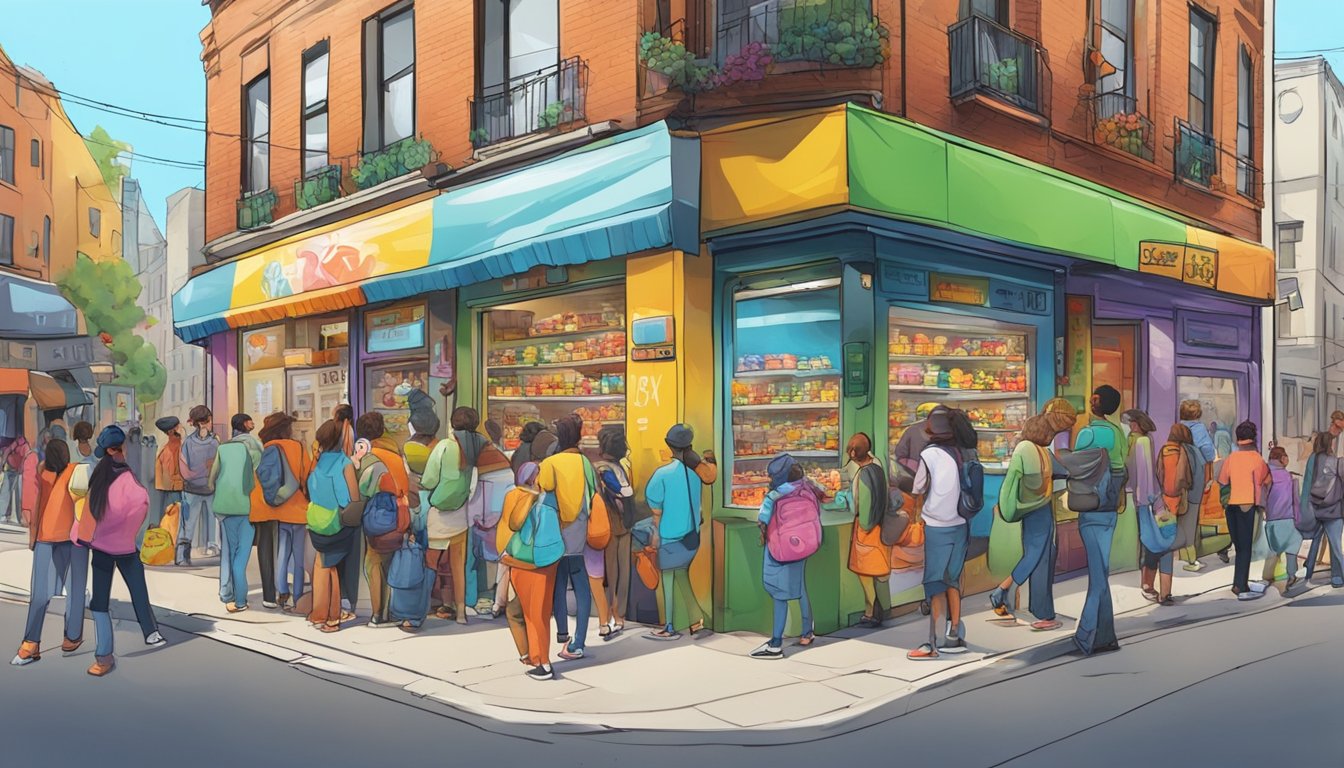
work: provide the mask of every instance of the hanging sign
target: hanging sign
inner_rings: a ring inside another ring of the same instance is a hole
[[[978,306],[985,306],[988,302],[989,292],[989,282],[988,278],[929,273],[929,301]]]
[[[1192,245],[1143,240],[1139,245],[1139,271],[1181,281],[1189,284],[1212,289],[1216,289],[1218,273],[1218,252],[1213,249]]]
[[[990,285],[989,304],[991,308],[1024,314],[1047,316],[1051,314],[1049,293],[1044,290],[1027,287],[1000,280],[991,280]]]

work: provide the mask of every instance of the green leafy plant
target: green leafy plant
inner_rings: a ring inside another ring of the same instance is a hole
[[[279,198],[273,189],[266,189],[261,192],[250,194],[238,202],[238,229],[251,229],[269,224],[274,221],[274,210]]]
[[[111,351],[115,377],[113,383],[134,387],[141,402],[152,402],[160,399],[166,384],[167,372],[159,361],[157,349],[134,332],[135,327],[146,322],[146,315],[136,302],[143,288],[129,263],[121,259],[95,261],[83,253],[78,253],[73,266],[56,281],[63,295],[84,315],[89,333],[96,337],[106,333],[105,342]]]
[[[381,150],[362,155],[359,163],[350,174],[358,190],[369,188],[419,169],[433,161],[437,156],[430,142],[420,138],[409,137],[392,144]]]
[[[538,128],[543,129],[550,129],[559,125],[573,122],[576,118],[576,112],[572,105],[563,101],[553,101],[538,115]]]
[[[132,151],[130,144],[113,139],[101,125],[97,125],[85,140],[86,147],[97,165],[105,184],[115,199],[120,200],[122,178],[130,175],[131,171],[130,166],[120,161],[121,156]]]
[[[1004,94],[1017,96],[1020,92],[1020,80],[1018,62],[1017,57],[1007,57],[989,64],[988,71],[989,83],[990,87]]]
[[[771,46],[775,61],[808,61],[846,66],[873,67],[882,63],[889,54],[889,29],[871,14],[867,3],[860,0],[832,0],[828,3],[780,8],[778,41]]]
[[[295,183],[295,193],[296,207],[302,211],[334,200],[341,195],[341,167],[337,165],[332,165],[321,169],[313,174]]]
[[[490,143],[490,133],[486,128],[480,127],[472,129],[469,133],[469,140],[474,147],[480,147]]]
[[[648,71],[667,77],[670,86],[690,92],[704,90],[711,87],[718,69],[711,64],[699,62],[683,43],[657,32],[648,32],[641,35],[638,46],[638,57]]]

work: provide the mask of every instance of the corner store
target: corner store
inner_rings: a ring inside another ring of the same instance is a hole
[[[1084,285],[1077,264],[1104,264],[1115,277],[1168,267],[1140,262],[1143,243],[1175,243],[1181,260],[1213,251],[1220,266],[1209,289],[1186,285],[1162,274],[1145,274],[1194,309],[1215,296],[1256,328],[1255,307],[1269,299],[1273,257],[1257,246],[1212,234],[1113,191],[966,141],[854,106],[795,113],[704,132],[698,141],[674,137],[660,123],[411,205],[427,209],[433,232],[348,282],[263,305],[233,289],[207,286],[228,264],[197,276],[180,295],[179,334],[212,340],[222,414],[238,401],[236,329],[264,320],[367,305],[355,317],[392,302],[425,300],[431,317],[427,338],[457,340],[433,359],[460,403],[477,405],[489,417],[529,396],[537,409],[570,405],[538,398],[583,398],[604,406],[620,403],[611,386],[622,365],[608,349],[565,359],[535,349],[545,368],[527,369],[490,354],[565,340],[545,338],[557,313],[565,334],[614,335],[618,315],[625,339],[623,420],[630,438],[635,476],[646,479],[665,454],[660,438],[672,423],[686,421],[723,457],[723,479],[714,490],[708,541],[692,568],[692,581],[716,628],[763,630],[770,620],[759,582],[761,552],[750,511],[732,504],[734,473],[744,494],[761,455],[794,442],[828,479],[840,465],[843,440],[856,429],[890,438],[876,440],[878,457],[889,459],[894,409],[952,396],[983,411],[988,435],[1007,435],[1020,417],[1054,395],[1069,356],[1066,298]],[[850,520],[844,511],[827,511],[825,544],[808,571],[820,631],[845,626],[862,607],[858,584],[845,568]],[[1012,557],[1014,532],[985,511],[973,522],[976,544],[968,572],[968,591],[986,588],[1001,561]],[[1136,403],[1161,414],[1153,392],[1177,386],[1156,355],[1162,324],[1148,321],[1132,367],[1147,374]],[[373,399],[364,389],[366,340],[357,342],[350,370],[357,410]],[[899,603],[918,599],[917,572],[903,567],[891,586]],[[778,342],[779,316],[805,313],[813,331]],[[1254,337],[1242,353],[1248,372],[1246,400],[1258,403],[1249,367],[1259,355]],[[826,416],[785,425],[776,416],[810,410]],[[1138,544],[1119,533],[1117,568]],[[916,385],[911,367],[930,357]],[[737,462],[733,425],[746,448]],[[999,481],[991,474],[986,495],[994,496]],[[964,387],[952,390],[954,364]]]

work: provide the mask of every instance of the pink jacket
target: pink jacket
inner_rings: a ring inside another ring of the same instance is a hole
[[[113,556],[133,554],[137,551],[136,538],[140,527],[146,518],[148,507],[148,493],[135,477],[133,472],[127,471],[117,477],[109,490],[108,505],[102,519],[96,523],[91,544],[92,548]],[[91,515],[90,511],[86,509],[84,514]]]
[[[29,449],[23,459],[20,504],[23,520],[29,524],[34,518],[40,486],[40,477],[38,457],[36,451]]]

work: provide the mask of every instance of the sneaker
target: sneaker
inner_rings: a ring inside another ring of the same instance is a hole
[[[1238,601],[1250,601],[1258,599],[1264,596],[1262,592],[1247,591],[1239,594],[1237,596]]]
[[[248,604],[242,604],[240,605],[233,602],[226,603],[226,611],[229,613],[239,613],[248,610]]]
[[[17,653],[10,663],[14,666],[24,666],[39,661],[41,657],[39,644],[34,642],[23,641]]]
[[[159,631],[155,631],[145,638],[145,644],[150,647],[161,647],[167,645],[166,640]]]
[[[112,671],[115,667],[115,657],[110,655],[108,656],[96,656],[94,664],[89,667],[87,672],[90,676],[101,677],[106,675]]]
[[[943,653],[955,654],[964,653],[968,650],[964,638],[954,634],[950,634],[945,639],[937,648],[938,652]]]
[[[547,665],[539,665],[528,670],[526,674],[530,679],[542,681],[551,680],[554,678],[553,669]]]
[[[1204,566],[1202,562],[1196,561],[1194,562],[1188,563],[1183,566],[1183,570],[1190,572],[1198,572],[1203,570]]]
[[[572,661],[583,659],[585,654],[583,648],[571,648],[567,645],[557,653],[558,657],[564,660]]]
[[[750,653],[750,658],[765,659],[779,659],[785,657],[781,646],[772,646],[767,642]]]
[[[1216,554],[1222,563],[1226,564],[1230,563],[1230,559],[1227,551],[1220,551]]]
[[[272,602],[263,600],[262,602],[263,608],[274,610],[280,607],[277,602]]]

